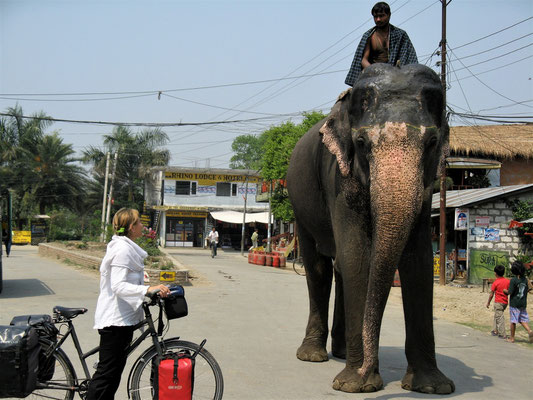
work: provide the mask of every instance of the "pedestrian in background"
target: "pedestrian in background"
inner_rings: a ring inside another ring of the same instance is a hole
[[[219,235],[214,226],[213,226],[211,231],[208,236],[208,240],[212,249],[212,258],[217,255],[217,246],[219,239]]]
[[[502,265],[497,265],[494,270],[496,280],[493,282],[486,306],[488,309],[494,296],[494,313],[493,328],[491,332],[492,335],[503,339],[507,339],[505,327],[505,314],[504,312],[508,304],[508,296],[503,292],[509,288],[510,281],[504,277],[505,271],[505,267]]]
[[[512,263],[511,271],[514,276],[511,280],[508,290],[504,290],[504,293],[510,295],[509,303],[511,327],[510,326],[511,334],[508,340],[510,342],[515,342],[515,337],[516,325],[520,324],[527,330],[529,337],[529,342],[533,344],[533,332],[528,325],[529,317],[526,309],[527,305],[528,282],[525,276],[525,268],[522,262],[516,261]]]
[[[258,247],[258,229],[256,228],[253,233],[251,237],[252,243],[252,248],[254,248],[254,249]]]
[[[100,293],[96,307],[94,329],[98,329],[100,340],[99,359],[97,369],[90,382],[87,395],[87,400],[112,400],[119,386],[127,355],[125,351],[133,337],[134,326],[143,320],[142,302],[147,292],[159,289],[161,297],[166,297],[170,292],[169,288],[164,285],[160,285],[148,287],[144,285],[144,260],[147,256],[146,252],[133,241],[142,235],[143,226],[140,220],[139,211],[132,209],[122,208],[114,215],[113,222],[114,235],[109,243],[100,267]]]

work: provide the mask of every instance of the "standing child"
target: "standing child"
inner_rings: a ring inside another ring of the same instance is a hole
[[[496,280],[492,283],[491,290],[486,306],[488,309],[492,299],[495,295],[494,306],[494,316],[493,327],[491,334],[500,338],[506,338],[505,321],[505,316],[504,311],[508,304],[508,296],[503,291],[508,289],[510,284],[509,280],[503,277],[505,272],[505,267],[502,265],[497,265],[494,270]]]
[[[512,263],[511,271],[514,276],[510,282],[509,289],[503,292],[510,295],[510,310],[511,334],[509,342],[514,342],[515,338],[516,324],[519,323],[525,328],[529,336],[529,342],[533,344],[533,332],[528,325],[529,317],[526,309],[527,305],[528,282],[525,276],[525,269],[523,263],[516,261]]]

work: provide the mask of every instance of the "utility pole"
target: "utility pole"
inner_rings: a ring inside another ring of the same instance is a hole
[[[272,180],[270,180],[269,183],[269,204],[268,223],[267,242],[267,252],[271,252],[271,206],[272,186]]]
[[[115,179],[116,171],[118,156],[118,149],[115,153],[114,160],[113,169],[110,187],[107,209],[105,231],[107,231],[107,226],[109,225],[110,221],[111,204],[113,195],[113,188]]]
[[[241,237],[241,254],[243,257],[244,253],[244,249],[245,233],[245,229],[247,206],[248,183],[248,176],[246,176],[245,192],[244,199],[244,208],[243,219]]]
[[[446,283],[446,232],[446,162],[443,158],[441,167],[440,188],[440,243],[439,247],[440,261],[440,268],[439,285],[445,285]],[[446,50],[447,41],[446,38],[446,7],[452,0],[440,0],[442,5],[442,27],[441,50],[441,80],[443,88],[443,103],[446,116],[446,113]]]
[[[107,194],[108,180],[109,170],[110,154],[111,153],[107,152],[106,159],[105,179],[104,186],[104,190],[102,208],[101,226],[101,230],[100,241],[103,242],[105,241],[105,222],[106,210]]]

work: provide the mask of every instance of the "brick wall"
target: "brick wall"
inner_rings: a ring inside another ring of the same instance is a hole
[[[78,252],[53,246],[53,244],[47,243],[39,243],[39,255],[41,256],[53,258],[63,261],[68,260],[76,264],[91,268],[98,269],[100,265],[102,259],[101,258],[88,255],[83,255]]]
[[[517,230],[508,228],[509,224],[513,218],[512,210],[501,200],[485,203],[469,208],[469,228],[475,227],[475,218],[479,216],[489,216],[489,228],[499,229],[500,240],[494,242],[485,240],[483,236],[472,235],[470,229],[468,230],[469,249],[477,249],[501,251],[505,251],[509,253],[510,261],[514,260],[522,246]],[[527,200],[531,201],[531,195],[518,198],[522,200]]]

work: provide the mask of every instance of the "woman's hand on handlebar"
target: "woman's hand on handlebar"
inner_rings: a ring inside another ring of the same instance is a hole
[[[167,297],[170,293],[170,289],[165,285],[161,284],[156,286],[151,286],[148,288],[147,295],[153,293],[153,294],[157,294],[161,297],[163,298]]]

